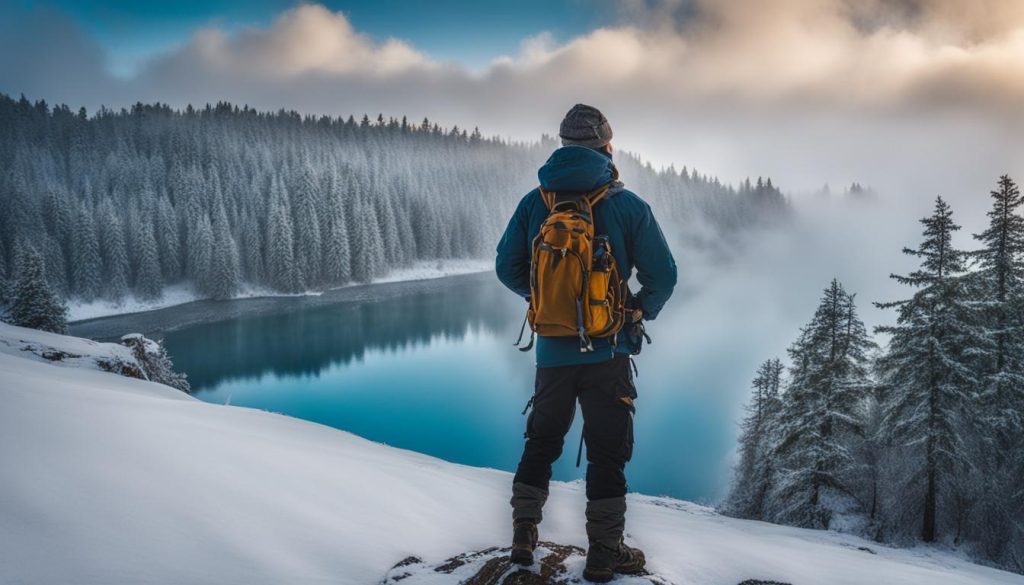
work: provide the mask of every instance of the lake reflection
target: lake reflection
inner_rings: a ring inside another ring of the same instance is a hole
[[[492,286],[480,286],[453,286],[441,294],[429,292],[370,302],[343,302],[329,306],[295,307],[283,312],[241,317],[233,320],[203,324],[167,333],[165,341],[177,364],[187,372],[194,388],[201,392],[208,391],[225,381],[273,374],[279,377],[316,375],[333,366],[342,366],[363,358],[368,352],[379,351],[399,352],[430,344],[444,338],[462,339],[470,330],[492,332],[504,325],[507,298]]]
[[[520,413],[533,390],[533,355],[516,351],[512,346],[526,306],[491,278],[459,279],[449,286],[382,300],[347,301],[309,306],[282,303],[282,310],[191,326],[163,335],[177,367],[188,373],[198,399],[270,410],[350,431],[366,438],[464,464],[514,470],[521,452],[525,419]],[[631,490],[703,500],[713,499],[720,491],[724,457],[729,453],[735,428],[730,415],[717,405],[678,391],[683,361],[659,358],[649,366],[641,356],[635,457],[628,470]],[[573,481],[584,474],[574,466],[581,424],[578,415],[554,474],[556,479]]]

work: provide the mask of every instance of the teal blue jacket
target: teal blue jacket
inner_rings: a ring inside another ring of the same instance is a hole
[[[607,235],[618,267],[627,283],[634,270],[641,289],[633,297],[631,306],[642,309],[645,320],[654,320],[672,293],[677,279],[676,265],[662,232],[647,203],[616,181],[605,198],[594,207],[595,233]],[[512,291],[526,299],[530,296],[529,278],[532,249],[531,244],[549,213],[537,188],[522,198],[497,246],[496,271],[499,280]],[[608,154],[582,146],[565,146],[554,151],[538,172],[539,184],[547,190],[583,192],[592,190],[612,180],[612,160]],[[594,351],[581,353],[578,339],[574,337],[541,337],[536,342],[537,367],[545,367],[603,362],[612,358],[615,351],[629,353],[626,344],[606,339],[593,339]]]

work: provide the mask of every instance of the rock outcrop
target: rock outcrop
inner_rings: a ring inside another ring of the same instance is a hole
[[[382,580],[381,585],[420,585],[445,583],[471,585],[571,585],[589,583],[581,578],[585,563],[586,551],[576,546],[541,541],[535,554],[536,561],[531,567],[520,567],[509,562],[510,549],[495,547],[461,554],[435,564],[429,564],[416,557],[410,557],[396,564]],[[654,574],[632,576],[620,576],[612,582],[618,585],[673,585],[668,581]]]

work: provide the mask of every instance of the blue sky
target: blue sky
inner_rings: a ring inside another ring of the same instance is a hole
[[[482,69],[496,57],[516,53],[523,39],[544,32],[550,33],[556,42],[562,42],[613,21],[616,12],[610,3],[582,0],[519,0],[512,2],[449,0],[414,1],[410,0],[333,0],[320,3],[334,11],[344,12],[356,29],[378,40],[394,37],[406,40],[433,58],[445,61],[457,61],[472,69]],[[266,27],[282,12],[300,2],[286,0],[180,0],[173,2],[146,2],[127,0],[50,0],[45,2],[14,0],[27,8],[52,8],[66,15],[100,42],[106,52],[111,72],[123,76],[134,72],[141,61],[184,42],[195,28],[212,25],[228,31],[247,26]]]

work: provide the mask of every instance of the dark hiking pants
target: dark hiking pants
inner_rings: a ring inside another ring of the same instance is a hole
[[[583,436],[586,447],[586,493],[588,500],[588,534],[592,522],[600,522],[602,531],[621,532],[627,487],[624,468],[632,456],[633,444],[633,401],[636,397],[629,356],[616,354],[614,358],[603,363],[537,368],[533,405],[526,423],[526,444],[514,479],[512,503],[514,521],[527,519],[539,522],[552,472],[552,465],[562,453],[564,440],[574,418],[577,399],[580,404],[584,421]]]

